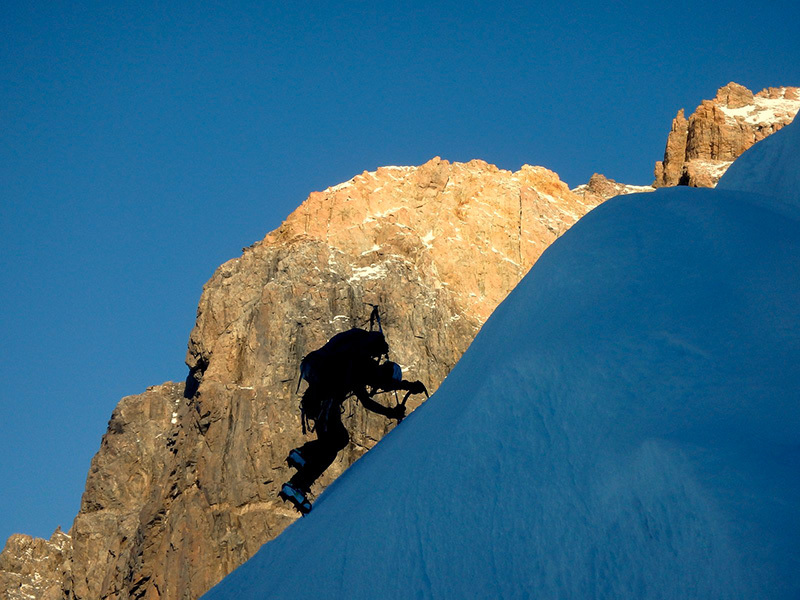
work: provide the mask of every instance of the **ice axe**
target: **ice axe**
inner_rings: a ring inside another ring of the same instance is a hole
[[[379,333],[383,334],[382,326],[379,311],[379,305],[376,304],[366,303],[373,308],[372,309],[369,319],[370,331],[372,331],[374,326],[375,322],[377,322]]]
[[[408,390],[404,396],[402,401],[398,402],[397,406],[402,406],[405,410],[406,403],[408,399],[412,394],[417,393],[421,393],[419,392],[415,392],[412,390]],[[430,397],[426,387],[422,383],[418,381],[419,385],[423,387],[421,391],[423,393],[426,395],[426,399]],[[404,417],[398,420],[398,424],[402,421]]]

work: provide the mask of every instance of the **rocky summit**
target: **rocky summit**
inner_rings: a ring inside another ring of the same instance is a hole
[[[745,87],[732,82],[718,90],[716,97],[712,100],[703,100],[692,115],[687,119],[682,108],[673,121],[667,142],[663,160],[656,163],[654,187],[685,185],[696,187],[714,187],[731,163],[755,143],[767,137],[792,121],[800,108],[800,88],[794,87],[766,88],[755,95]]]
[[[186,358],[191,372],[186,384],[166,383],[119,402],[89,473],[81,507],[70,533],[56,550],[51,542],[37,549],[37,589],[24,557],[34,541],[11,538],[3,555],[1,584],[8,590],[25,590],[26,598],[64,597],[76,599],[196,599],[295,519],[297,514],[277,499],[278,486],[290,476],[284,460],[290,448],[302,443],[296,388],[300,358],[338,332],[366,324],[371,303],[380,305],[392,359],[401,365],[406,378],[423,380],[432,392],[447,375],[487,318],[550,244],[599,201],[572,193],[556,174],[541,167],[524,166],[514,174],[478,160],[461,164],[436,158],[418,167],[384,167],[312,195],[276,230],[219,268],[204,288]],[[386,419],[351,404],[345,414],[353,441],[313,491],[318,493],[393,427]],[[377,400],[393,404],[393,396]]]

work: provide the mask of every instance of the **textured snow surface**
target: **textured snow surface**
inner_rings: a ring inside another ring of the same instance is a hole
[[[717,189],[744,191],[773,196],[800,208],[800,125],[796,120],[780,130],[751,147],[732,165],[718,183]]]
[[[551,247],[489,320],[436,394],[323,493],[312,511],[206,595],[205,600],[245,600],[267,598],[345,598],[730,599],[798,599],[800,585],[800,221],[753,195],[715,190],[666,187],[653,193],[620,196],[594,209]]]

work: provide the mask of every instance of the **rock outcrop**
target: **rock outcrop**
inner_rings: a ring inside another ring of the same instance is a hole
[[[712,100],[704,100],[687,121],[682,108],[673,121],[668,138],[663,160],[656,163],[654,187],[685,185],[696,187],[714,187],[722,175],[735,159],[754,144],[770,135],[792,121],[800,108],[800,87],[768,88],[754,95],[749,89],[735,83],[730,83],[718,90],[716,97]]]
[[[543,168],[526,166],[514,174],[477,160],[463,164],[434,159],[419,167],[385,167],[312,195],[278,229],[219,268],[204,288],[186,358],[191,372],[186,384],[167,383],[119,402],[90,470],[85,493],[61,562],[38,577],[61,582],[60,593],[71,599],[196,599],[297,517],[275,497],[279,484],[289,476],[284,460],[289,449],[302,442],[295,390],[299,359],[339,331],[365,324],[371,302],[381,306],[393,360],[401,364],[407,378],[423,380],[432,391],[441,383],[487,318],[551,243],[598,202],[597,197],[574,195],[555,174]],[[352,442],[316,488],[317,493],[373,445],[393,426],[384,419],[354,406],[346,406]],[[4,578],[22,572],[18,565],[11,565]]]
[[[583,198],[585,202],[593,204],[599,204],[615,196],[636,193],[650,192],[656,190],[651,186],[641,186],[619,183],[612,179],[608,178],[601,174],[594,173],[587,184],[582,184],[571,191]]]
[[[92,460],[80,509],[72,528],[72,556],[70,576],[65,586],[65,596],[82,599],[128,597],[128,592],[135,592],[138,582],[129,571],[121,571],[124,565],[135,563],[140,541],[141,519],[154,519],[159,512],[154,506],[163,505],[164,499],[153,495],[155,490],[160,489],[174,461],[174,448],[179,428],[177,412],[183,400],[184,384],[169,383],[149,388],[144,394],[123,398],[113,412],[99,450]]]
[[[0,555],[0,596],[5,600],[59,600],[65,596],[65,584],[69,578],[71,567],[72,545],[70,536],[57,529],[49,540],[41,539],[19,534],[12,535],[8,540],[3,551]]]

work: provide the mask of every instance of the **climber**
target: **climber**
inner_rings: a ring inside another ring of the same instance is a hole
[[[301,418],[304,435],[307,431],[316,433],[318,438],[292,450],[287,458],[288,465],[297,469],[297,473],[282,487],[279,497],[291,501],[303,515],[311,510],[311,505],[307,498],[310,487],[334,461],[339,451],[345,448],[349,442],[349,435],[341,419],[344,401],[354,395],[366,409],[400,422],[405,416],[405,402],[410,394],[428,393],[421,381],[403,381],[400,366],[387,360],[381,363],[381,357],[388,357],[388,346],[382,332],[353,328],[335,336],[321,348],[308,354],[301,363],[301,382],[304,378],[309,384],[301,399]],[[407,390],[404,400],[393,407],[384,406],[371,398],[379,391]]]

